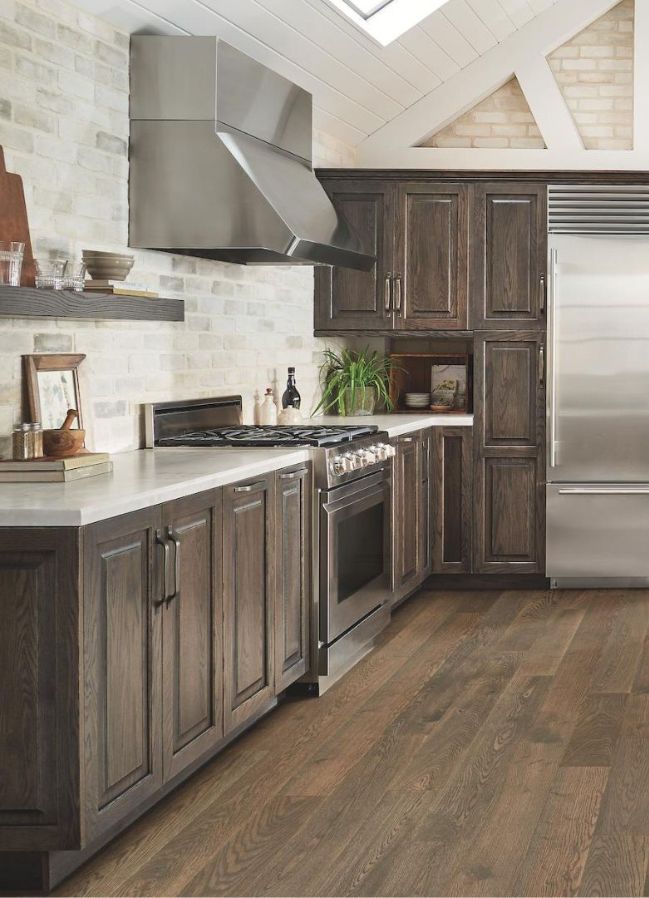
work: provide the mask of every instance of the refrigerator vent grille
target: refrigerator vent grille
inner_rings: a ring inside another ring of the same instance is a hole
[[[548,190],[548,221],[550,233],[619,235],[649,234],[649,185],[631,186],[622,185],[608,186],[604,185],[566,186],[552,185]]]

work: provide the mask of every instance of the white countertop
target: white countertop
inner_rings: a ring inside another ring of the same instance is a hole
[[[308,460],[312,455],[310,449],[225,449],[190,449],[134,450],[112,456],[114,473],[66,483],[0,483],[0,527],[57,526],[77,527],[260,475]],[[472,415],[447,415],[387,414],[383,415],[342,418],[337,416],[326,416],[309,419],[309,423],[330,425],[371,424],[395,437],[423,428],[438,426],[472,426]]]
[[[460,426],[469,427],[473,426],[473,414],[403,414],[399,413],[367,416],[346,417],[334,416],[320,416],[309,419],[309,423],[331,426],[342,425],[365,425],[370,424],[378,426],[379,430],[386,431],[390,437],[397,437],[416,430],[432,427],[455,427]]]
[[[170,449],[134,451],[113,455],[114,471],[110,474],[64,483],[0,483],[0,526],[80,526],[263,474],[306,461],[311,457],[308,449]]]

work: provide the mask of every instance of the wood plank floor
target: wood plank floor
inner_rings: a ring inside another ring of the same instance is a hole
[[[379,647],[323,697],[284,703],[63,884],[57,895],[156,896],[535,895],[647,895],[649,856],[649,591],[591,591],[422,593],[397,612]]]

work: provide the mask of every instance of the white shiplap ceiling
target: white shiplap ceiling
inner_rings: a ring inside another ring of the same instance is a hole
[[[478,57],[501,42],[557,2],[568,3],[572,0],[452,0],[385,48],[378,45],[325,0],[74,0],[76,5],[130,32],[176,34],[217,35],[302,86],[314,95],[316,126],[355,146]]]

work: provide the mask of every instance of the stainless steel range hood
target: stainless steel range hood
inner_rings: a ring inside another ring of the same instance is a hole
[[[312,95],[215,37],[132,36],[131,45],[130,246],[240,263],[330,264],[368,271],[375,262],[337,213],[312,170]]]

